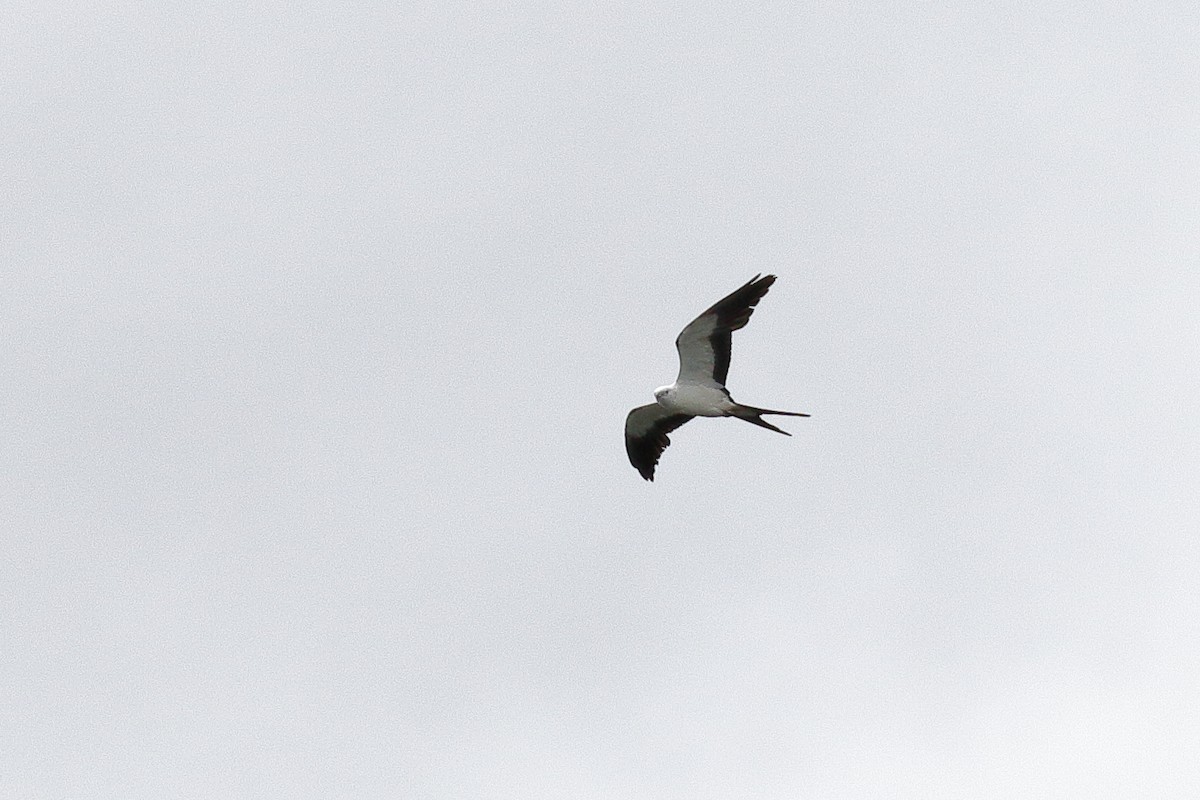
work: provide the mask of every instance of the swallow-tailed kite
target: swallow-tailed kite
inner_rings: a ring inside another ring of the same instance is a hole
[[[631,463],[647,481],[653,481],[656,464],[670,441],[667,435],[696,416],[717,417],[735,417],[786,435],[791,435],[761,418],[764,414],[809,417],[804,413],[770,410],[744,405],[734,402],[725,386],[731,355],[731,333],[746,325],[755,307],[776,280],[774,275],[756,276],[746,284],[712,306],[683,329],[675,342],[680,362],[680,369],[675,383],[655,390],[656,403],[635,408],[627,416],[625,427],[626,450]]]

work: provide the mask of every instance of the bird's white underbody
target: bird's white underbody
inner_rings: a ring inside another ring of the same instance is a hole
[[[686,382],[677,382],[669,386],[661,387],[654,392],[657,401],[667,412],[692,416],[718,417],[729,416],[737,405],[731,399],[727,391],[717,386]]]

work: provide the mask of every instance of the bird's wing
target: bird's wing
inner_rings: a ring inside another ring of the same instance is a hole
[[[631,463],[647,481],[653,481],[655,468],[662,453],[670,443],[669,434],[693,418],[689,415],[672,413],[655,403],[635,408],[628,414],[625,425],[625,440],[627,453]]]
[[[776,279],[773,275],[757,276],[712,306],[683,329],[675,341],[681,364],[677,382],[724,386],[729,368],[731,349],[731,333],[746,325],[755,307]]]

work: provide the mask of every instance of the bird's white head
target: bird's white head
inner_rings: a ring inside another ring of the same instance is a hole
[[[672,392],[673,386],[663,386],[654,390],[654,395],[656,399],[660,404],[663,403],[664,399],[668,398]]]

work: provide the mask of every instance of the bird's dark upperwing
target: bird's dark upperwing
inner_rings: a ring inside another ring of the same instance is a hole
[[[693,418],[685,414],[673,414],[656,403],[635,408],[628,414],[625,425],[625,440],[627,453],[631,463],[647,481],[653,481],[655,468],[662,453],[670,443],[669,434]]]
[[[731,333],[746,325],[756,305],[767,292],[776,279],[773,275],[757,276],[712,306],[682,330],[675,342],[680,362],[679,382],[713,383],[724,387],[729,367],[731,352]]]

